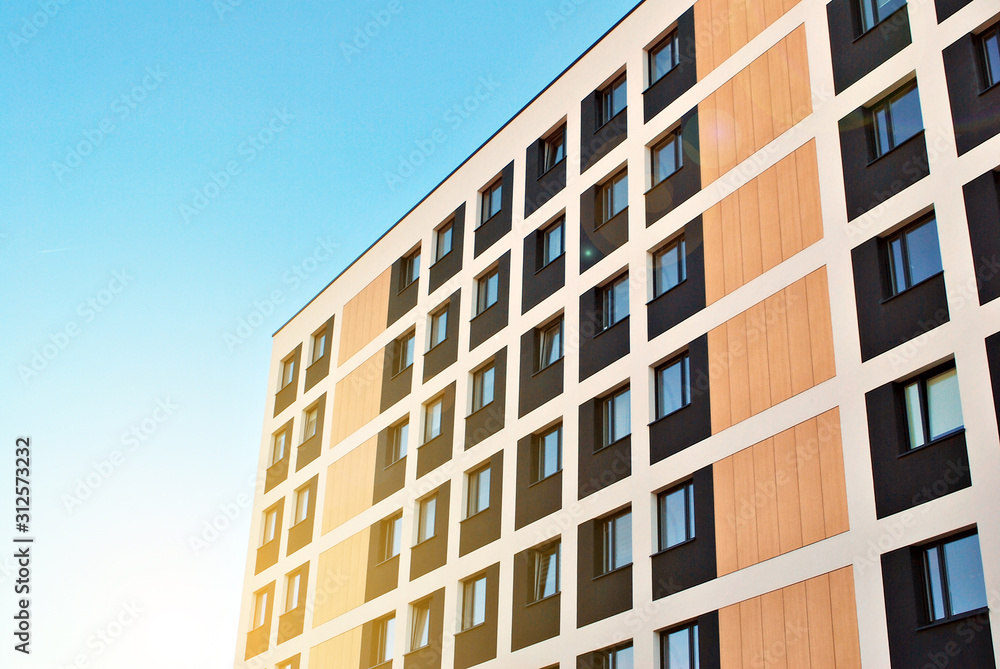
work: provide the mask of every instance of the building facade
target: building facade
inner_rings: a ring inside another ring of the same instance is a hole
[[[994,667],[1000,627],[1000,180],[1000,56],[997,33],[1000,5],[991,0],[645,0],[610,31],[275,334],[235,666],[284,669],[489,667],[850,668]]]

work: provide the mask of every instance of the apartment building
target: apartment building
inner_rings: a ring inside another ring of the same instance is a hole
[[[644,0],[275,334],[235,666],[275,669],[406,668],[854,668],[994,667],[1000,632],[1000,136],[1000,4],[982,0]]]

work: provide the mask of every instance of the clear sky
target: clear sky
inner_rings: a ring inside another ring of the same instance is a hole
[[[249,539],[249,504],[260,442],[272,333],[632,7],[637,0],[483,0],[478,2],[198,0],[128,2],[122,0],[4,0],[0,11],[0,218],[0,440],[0,482],[0,617],[4,618],[0,665],[10,667],[136,669],[232,667],[241,587]],[[9,621],[14,609],[12,562],[14,441],[23,434],[32,437],[32,655],[14,653]],[[411,172],[401,161],[438,128],[447,138]],[[467,118],[451,111],[478,89],[489,93]],[[259,310],[261,325],[238,334],[239,323]],[[204,532],[212,520],[226,528],[215,537]]]

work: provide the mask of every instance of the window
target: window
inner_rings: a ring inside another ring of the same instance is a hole
[[[683,164],[683,144],[680,129],[674,131],[652,148],[652,155],[653,169],[652,176],[653,186],[658,184],[681,168]]]
[[[599,652],[600,664],[596,665],[606,669],[633,669],[633,647],[631,642]]]
[[[403,290],[415,282],[419,277],[420,249],[401,259],[400,274],[400,286],[399,291]]]
[[[291,384],[294,379],[295,363],[294,356],[281,362],[280,390]]]
[[[535,602],[557,594],[559,590],[559,571],[560,543],[556,543],[549,546],[538,549],[533,552],[532,588],[530,601]]]
[[[698,625],[697,623],[664,631],[660,633],[662,659],[661,664],[662,669],[699,669]]]
[[[448,310],[450,305],[447,305],[431,315],[430,340],[430,347],[432,349],[447,339]]]
[[[622,320],[629,315],[629,293],[628,276],[626,273],[601,289],[601,330],[609,328]]]
[[[974,533],[957,538],[952,538],[924,548],[922,552],[926,603],[929,622],[941,620],[986,607],[988,603],[985,587],[978,535]]]
[[[887,240],[890,281],[893,296],[943,271],[935,219],[931,218],[907,228]]]
[[[551,324],[538,332],[538,344],[539,358],[537,362],[537,368],[539,371],[546,368],[559,360],[563,357],[562,342],[562,337],[563,319],[560,317],[556,322]]]
[[[261,627],[265,624],[268,611],[269,601],[268,591],[266,589],[255,593],[253,610],[252,614],[251,629],[255,630]]]
[[[657,496],[658,514],[658,548],[662,551],[694,538],[695,534],[694,503],[694,487],[692,481],[661,493]]]
[[[295,505],[293,521],[293,526],[306,520],[309,514],[310,496],[310,485],[295,490]]]
[[[1000,26],[995,26],[982,35],[981,39],[983,48],[984,70],[985,86],[988,88],[1000,82]]]
[[[605,574],[628,565],[632,563],[631,538],[631,514],[629,510],[601,520],[602,546],[601,554],[602,556],[601,573]]]
[[[860,0],[863,31],[868,31],[900,8],[905,4],[905,0]]]
[[[882,156],[923,130],[922,120],[917,86],[915,82],[911,82],[870,109],[870,119],[875,159]]]
[[[681,236],[655,253],[653,257],[653,270],[654,297],[658,297],[686,280],[686,245],[685,238]]]
[[[485,576],[483,576],[463,582],[463,600],[462,631],[484,624],[486,615],[486,590],[487,580]]]
[[[418,509],[418,531],[417,544],[425,541],[435,536],[436,509],[437,496],[433,495],[420,501]]]
[[[393,646],[393,642],[395,634],[395,617],[392,616],[376,622],[374,631],[371,658],[372,666],[376,666],[391,661],[394,655]]]
[[[272,440],[271,456],[269,464],[272,466],[284,459],[286,453],[286,449],[288,438],[288,430],[285,429],[273,435]]]
[[[413,651],[425,647],[429,645],[430,611],[430,601],[425,601],[411,605],[412,624],[410,650]]]
[[[384,520],[381,523],[380,562],[394,558],[400,554],[402,533],[402,514],[398,513],[391,517]]]
[[[938,369],[922,376],[904,386],[904,390],[909,448],[913,449],[925,445],[961,429],[964,424],[961,406],[956,368],[952,366],[944,370]]]
[[[650,83],[653,84],[679,64],[679,47],[678,32],[674,30],[649,51],[650,67]]]
[[[561,467],[562,425],[559,425],[537,436],[534,438],[531,477],[531,482],[535,483],[551,476],[559,471]]]
[[[478,371],[473,374],[473,386],[472,409],[473,413],[480,410],[494,401],[495,383],[495,367],[492,361],[488,366]]]
[[[542,262],[541,266],[545,267],[564,254],[564,219],[560,218],[559,220],[547,228],[542,233]]]
[[[435,231],[435,262],[439,261],[452,251],[453,243],[453,238],[454,222],[451,221]]]
[[[565,127],[561,127],[543,141],[543,157],[542,174],[551,169],[565,158],[565,142],[564,137]]]
[[[494,268],[477,280],[477,316],[498,302],[499,273],[499,268]]]
[[[437,437],[441,434],[442,425],[443,397],[432,402],[425,406],[424,443],[428,442]]]
[[[626,96],[626,76],[624,73],[599,93],[599,98],[600,104],[599,125],[603,125],[611,120],[626,108],[627,103]]]
[[[262,530],[260,546],[265,545],[276,539],[277,532],[278,512],[276,508],[272,508],[264,512],[264,517],[262,525]]]
[[[628,207],[627,172],[623,171],[601,186],[599,193],[600,216],[598,222],[598,227],[609,221]]]
[[[603,446],[608,446],[630,435],[630,389],[627,387],[603,399],[602,420],[603,424]]]
[[[302,579],[302,574],[299,570],[286,576],[286,599],[284,612],[286,613],[298,608],[301,602],[300,594]]]
[[[482,191],[482,214],[481,223],[484,223],[500,212],[502,205],[502,179],[499,179],[493,184]]]
[[[415,333],[411,332],[396,340],[394,344],[395,348],[393,360],[393,375],[398,374],[404,371],[412,365],[414,360],[414,351]]]
[[[304,419],[305,427],[303,437],[303,442],[311,438],[317,434],[318,426],[318,407],[314,406],[306,411]]]
[[[467,510],[466,517],[470,517],[489,508],[490,504],[490,491],[491,469],[489,464],[468,474],[467,505]]]
[[[387,460],[386,467],[399,461],[406,456],[408,440],[408,430],[409,422],[407,420],[390,428],[388,437]]]
[[[316,362],[326,354],[327,334],[327,329],[325,326],[324,328],[312,336],[312,354],[311,358],[312,364]]]
[[[690,382],[689,357],[686,353],[656,369],[656,418],[659,419],[671,414],[690,404]]]

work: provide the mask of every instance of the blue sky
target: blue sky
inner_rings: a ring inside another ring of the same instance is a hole
[[[249,537],[249,509],[265,400],[271,334],[633,6],[636,0],[515,0],[482,2],[191,0],[169,3],[84,0],[6,0],[0,9],[0,278],[2,449],[0,480],[13,480],[13,440],[23,434],[32,437],[33,651],[29,661],[0,644],[2,666],[135,668],[231,666],[235,652],[239,597]],[[437,130],[446,138],[410,172],[400,163]],[[12,615],[10,558],[0,557],[1,615]],[[458,115],[453,109],[478,92],[482,97],[473,113]],[[212,521],[226,528],[215,537],[204,528]],[[239,332],[241,318],[259,325]]]

